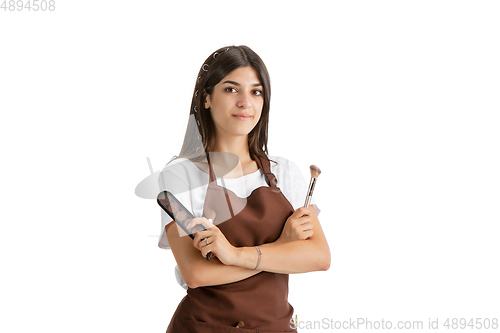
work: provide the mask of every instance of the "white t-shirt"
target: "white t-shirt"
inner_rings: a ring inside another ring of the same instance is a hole
[[[159,185],[160,191],[171,191],[181,203],[197,217],[202,216],[203,212],[204,199],[206,194],[209,181],[209,175],[198,168],[195,164],[184,158],[179,158],[169,163],[162,171],[159,176]],[[270,167],[271,171],[275,176],[277,180],[277,185],[285,197],[290,203],[295,210],[304,205],[309,183],[305,178],[303,174],[294,163],[282,157],[268,155],[269,159],[278,163],[271,162]],[[238,178],[217,178],[217,185],[225,187],[235,193],[239,198],[246,198],[257,188],[263,186],[268,186],[265,180],[264,174],[259,169],[255,172]],[[161,209],[161,228],[158,246],[163,249],[170,249],[165,230],[165,226],[173,220]],[[175,271],[176,277],[178,282],[183,288],[188,289],[182,278],[177,265]],[[311,202],[318,216],[320,211],[314,197]]]

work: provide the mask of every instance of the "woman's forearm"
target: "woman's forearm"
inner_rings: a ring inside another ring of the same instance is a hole
[[[263,271],[286,274],[301,273],[313,271],[328,270],[330,263],[330,254],[328,248],[326,251],[310,240],[304,240],[285,243],[275,242],[258,246],[262,252],[261,260],[258,269],[254,270],[258,257],[258,253],[255,247],[239,247],[239,265],[224,265],[215,257],[210,261],[198,261],[197,264],[192,266],[189,272],[189,276],[186,282],[190,288],[225,284],[240,281],[259,273]]]
[[[192,288],[232,283],[245,279],[263,271],[286,274],[301,273],[315,271],[328,270],[330,265],[330,250],[325,235],[313,210],[312,218],[313,228],[313,235],[307,239],[290,241],[285,237],[281,237],[273,243],[263,244],[259,246],[262,253],[258,269],[254,270],[258,261],[258,253],[256,247],[232,247],[217,229],[206,228],[208,230],[199,232],[193,241],[185,237],[179,237],[176,231],[169,227],[167,235],[183,278],[187,285]],[[205,261],[205,255],[211,251],[221,258],[217,257],[209,261]],[[212,244],[204,246],[203,238],[212,238]]]
[[[209,286],[225,284],[240,281],[257,274],[261,272],[261,269],[256,270],[244,268],[239,266],[225,265],[219,261],[215,256],[210,261],[200,262],[192,268],[189,274],[189,284],[186,280],[186,284],[191,288],[195,288],[205,286]]]
[[[311,240],[304,240],[285,243],[277,241],[273,243],[263,244],[259,246],[262,252],[261,260],[258,269],[254,270],[258,257],[258,253],[256,247],[242,247],[238,248],[240,255],[240,260],[238,265],[226,265],[222,263],[214,256],[210,261],[201,260],[191,267],[188,273],[189,275],[186,282],[190,288],[227,284],[243,280],[264,271],[286,274],[301,273],[312,271],[327,270],[329,266],[330,259],[329,250],[325,255]]]
[[[258,270],[286,274],[301,273],[313,271],[317,271],[328,270],[330,265],[330,252],[328,246],[324,244],[310,240],[299,240],[295,241],[282,243],[275,243],[265,244],[259,247],[262,253]],[[253,269],[257,263],[259,254],[255,247],[241,247],[239,250],[239,266],[248,269]]]

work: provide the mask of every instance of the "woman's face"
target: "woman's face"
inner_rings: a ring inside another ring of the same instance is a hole
[[[231,136],[247,136],[259,121],[262,112],[263,102],[263,88],[256,71],[251,66],[234,69],[215,86],[211,95],[207,95],[205,101],[205,108],[210,108],[210,112],[216,129],[216,137],[219,138]]]

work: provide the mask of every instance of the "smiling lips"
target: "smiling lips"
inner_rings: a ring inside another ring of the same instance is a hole
[[[240,120],[244,120],[243,121],[251,119],[252,116],[248,114],[236,114],[238,115],[234,115],[232,116]]]

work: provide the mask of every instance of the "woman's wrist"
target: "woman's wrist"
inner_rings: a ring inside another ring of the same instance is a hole
[[[235,263],[232,265],[253,270],[256,268],[257,271],[262,271],[260,268],[259,255],[262,261],[263,254],[266,250],[264,249],[269,248],[286,242],[279,239],[271,243],[266,243],[258,246],[257,250],[255,246],[253,247],[236,247]]]
[[[253,270],[255,269],[259,260],[259,251],[255,248],[257,247],[239,247],[238,249],[237,247],[237,252],[236,261],[234,265]],[[258,271],[258,266],[257,269]]]

